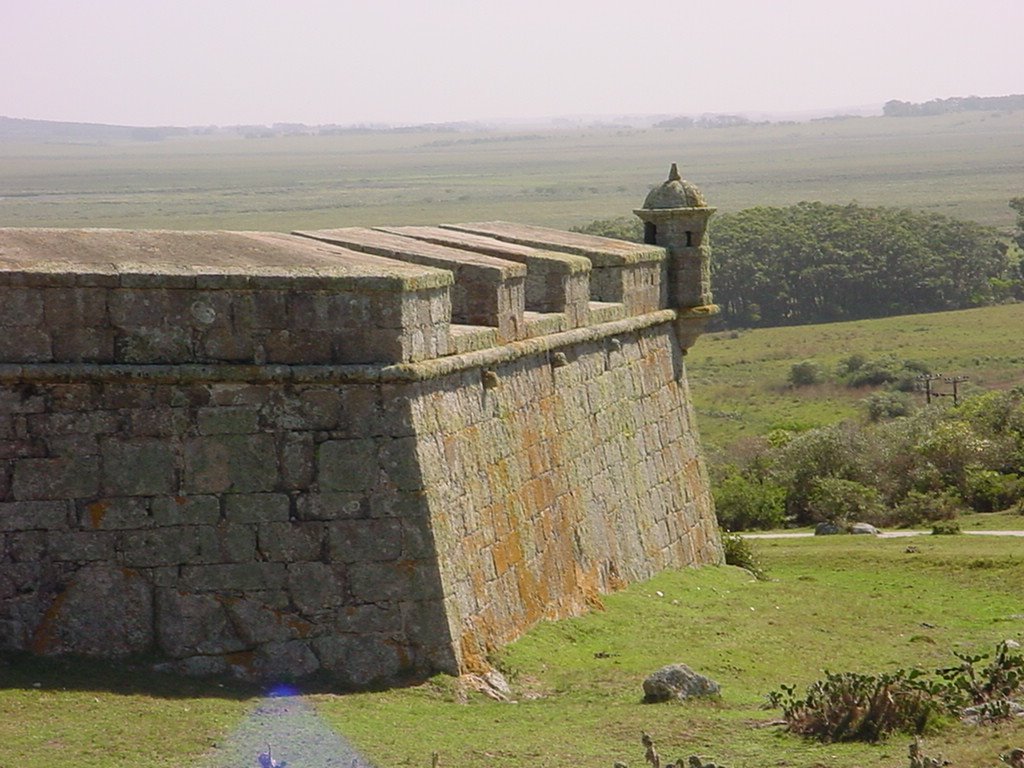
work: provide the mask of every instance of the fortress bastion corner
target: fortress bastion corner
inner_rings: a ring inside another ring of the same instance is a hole
[[[489,652],[540,621],[579,614],[600,594],[668,568],[722,561],[722,553],[682,359],[712,314],[706,224],[714,210],[674,169],[635,212],[645,223],[645,243],[637,244],[506,222],[263,233],[0,228],[0,650],[104,656],[154,655],[164,668],[190,674],[229,673],[252,679],[298,678],[321,673],[353,688],[433,673],[483,670]]]

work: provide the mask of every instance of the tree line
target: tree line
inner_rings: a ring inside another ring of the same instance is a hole
[[[1019,256],[1012,256],[1006,239],[994,228],[937,214],[927,214],[899,208],[805,202],[786,207],[757,207],[713,218],[711,231],[714,296],[722,310],[721,323],[732,328],[829,322],[958,309],[1024,299],[1024,274]],[[591,222],[579,231],[637,241],[643,240],[639,224],[624,218]],[[1018,213],[1018,241],[1024,241],[1024,198],[1015,198],[1010,204]]]
[[[989,97],[970,96],[936,99],[921,103],[916,103],[890,99],[883,107],[883,116],[890,117],[926,116],[968,111],[1009,111],[1024,109],[1024,94]]]

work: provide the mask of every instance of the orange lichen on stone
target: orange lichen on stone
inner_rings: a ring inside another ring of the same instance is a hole
[[[93,529],[99,529],[101,526],[106,513],[109,508],[109,504],[105,502],[95,502],[90,504],[86,508],[89,516],[90,524]]]
[[[57,625],[57,619],[68,593],[64,591],[56,595],[37,626],[32,638],[31,647],[32,654],[45,655],[58,650]]]

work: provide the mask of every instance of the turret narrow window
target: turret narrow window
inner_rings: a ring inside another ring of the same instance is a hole
[[[657,228],[655,224],[651,222],[644,222],[644,244],[657,244],[656,236],[657,234]]]
[[[691,248],[694,244],[693,239],[693,231],[685,231],[686,242],[686,246]]]

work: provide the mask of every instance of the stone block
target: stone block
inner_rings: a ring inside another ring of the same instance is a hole
[[[291,503],[289,498],[286,494],[262,493],[258,494],[229,494],[224,497],[224,508],[226,521],[237,523],[261,523],[277,521],[282,522],[288,521],[290,517]]]
[[[191,591],[202,592],[249,592],[263,590],[278,590],[284,588],[286,572],[285,565],[281,563],[255,562],[249,563],[194,565],[187,565],[182,568],[181,586]]]
[[[45,654],[73,653],[91,656],[116,657],[150,650],[154,637],[152,588],[137,572],[115,567],[95,565],[82,568],[73,577],[67,589],[54,602],[46,613],[43,623],[35,631],[35,649]]]
[[[210,655],[220,655],[244,650],[248,647],[238,636],[227,614],[222,600],[212,595],[189,594],[173,589],[159,589],[156,594],[156,639],[160,652],[172,658],[182,658],[199,654]]]
[[[199,543],[197,526],[184,527],[158,528],[124,532],[122,536],[120,557],[120,561],[131,567],[146,568],[199,562],[203,561]]]
[[[422,491],[412,492],[399,492],[392,490],[387,490],[372,494],[369,500],[369,514],[373,517],[395,517],[424,522],[430,519],[429,500],[427,493]]]
[[[104,328],[76,327],[60,329],[52,335],[52,359],[59,362],[77,362],[106,363],[113,362],[115,358],[115,335],[112,329]]]
[[[432,529],[427,520],[420,518],[403,518],[401,522],[401,556],[406,559],[427,559],[435,554],[437,550],[437,546]]]
[[[0,531],[41,530],[50,530],[66,528],[73,513],[73,506],[70,501],[48,501],[8,502],[0,503]]]
[[[377,483],[379,469],[376,440],[370,439],[328,440],[317,447],[317,480],[321,491],[366,491],[372,489]]]
[[[308,389],[291,393],[289,397],[276,399],[262,409],[262,415],[273,428],[284,430],[326,431],[338,429],[342,418],[343,394],[337,390],[317,389]]]
[[[401,634],[403,625],[401,606],[395,603],[383,603],[379,604],[347,604],[339,608],[333,615],[333,621],[330,625],[330,630],[336,634],[362,633],[367,634],[390,634],[397,635]]]
[[[203,360],[222,362],[244,362],[253,361],[256,355],[256,349],[250,329],[240,330],[230,327],[215,326],[203,331],[198,337],[198,357]]]
[[[436,561],[423,561],[401,560],[388,562],[367,562],[349,571],[350,589],[353,599],[358,603],[364,602],[371,603],[410,600],[440,599],[443,595],[438,572],[438,567]]]
[[[272,436],[264,434],[250,435],[221,435],[198,438],[187,441],[185,447],[185,466],[184,489],[190,493],[218,493],[229,492],[242,493],[271,491],[276,487],[278,480],[276,448]]]
[[[257,432],[259,428],[259,412],[254,408],[239,406],[217,406],[197,409],[196,417],[200,435],[236,434],[248,434]]]
[[[139,327],[152,325],[154,320],[169,321],[170,305],[167,292],[160,290],[132,289],[116,289],[109,292],[107,302],[110,322],[117,327]]]
[[[50,334],[38,328],[19,326],[15,327],[0,325],[0,362],[34,363],[52,361],[52,347]]]
[[[135,497],[110,497],[87,502],[78,502],[78,524],[80,528],[90,530],[127,530],[147,528],[154,526],[150,514],[149,503],[147,499]]]
[[[288,294],[280,291],[265,290],[245,295],[244,300],[236,300],[236,312],[250,314],[254,325],[259,328],[266,329],[285,329],[288,325]]]
[[[312,649],[308,641],[300,640],[290,640],[292,641],[267,643],[259,647],[254,662],[254,669],[260,679],[293,680],[310,675],[319,670],[321,666],[319,659]]]
[[[402,555],[403,542],[402,531],[402,521],[398,518],[373,518],[357,520],[337,520],[328,524],[331,561],[335,562],[358,563],[398,560]]]
[[[43,299],[45,322],[48,327],[61,328],[61,336],[67,330],[78,328],[98,329],[108,325],[107,306],[107,289],[95,287],[54,288],[40,290]]]
[[[286,435],[281,450],[281,472],[283,485],[289,489],[307,489],[313,484],[315,477],[315,450],[312,436],[307,433],[294,432]]]
[[[171,494],[177,490],[176,457],[172,446],[165,440],[149,439],[136,439],[127,441],[105,440],[101,446],[103,465],[102,493],[113,496],[155,496]]]
[[[31,328],[43,325],[44,315],[44,306],[41,292],[35,289],[0,285],[0,327],[10,327]]]
[[[343,605],[346,597],[346,589],[345,568],[335,565],[330,565],[320,562],[296,562],[288,565],[287,582],[290,600],[303,615],[314,616]]]
[[[249,648],[265,643],[280,642],[296,637],[297,629],[289,624],[279,611],[272,609],[257,600],[243,598],[224,601],[224,606],[232,625],[240,640]]]
[[[201,562],[214,563],[241,563],[254,561],[256,553],[256,526],[230,523],[223,521],[214,526],[202,526],[197,528],[196,532],[199,550],[197,560]]]
[[[347,636],[328,636],[312,640],[314,650],[323,668],[350,686],[363,687],[393,679],[406,670],[403,661],[407,654],[401,653],[395,642],[387,636],[358,634]]]
[[[36,562],[41,561],[46,551],[46,532],[39,530],[33,530],[7,534],[6,555],[12,562]]]
[[[114,339],[114,360],[119,363],[130,364],[160,364],[188,362],[195,359],[190,329],[174,326],[142,326],[116,331]]]
[[[333,362],[333,336],[326,332],[303,332],[299,330],[280,330],[269,333],[264,342],[264,352],[267,363],[296,364],[325,364]]]
[[[6,384],[0,387],[0,414],[12,415],[17,414],[44,413],[47,409],[46,399],[39,388],[25,384]],[[0,362],[5,358],[0,357]]]
[[[205,496],[169,496],[153,498],[150,505],[152,521],[155,526],[174,526],[213,525],[219,522],[221,516],[220,501],[217,496],[209,495]]]
[[[410,492],[422,490],[424,485],[417,452],[418,438],[410,437],[408,438],[386,439],[381,442],[380,453],[380,463],[391,483],[399,490],[403,492]]]
[[[321,560],[325,551],[326,535],[325,523],[296,521],[297,522],[271,522],[261,523],[258,528],[259,551],[263,559],[279,562],[290,563]]]
[[[100,561],[113,562],[116,556],[117,533],[107,531],[66,531],[52,530],[47,533],[47,555],[57,561],[82,562],[95,562]]]
[[[371,500],[364,494],[356,492],[350,493],[308,493],[300,494],[296,497],[295,510],[296,517],[300,520],[318,520],[325,521],[343,518],[362,518],[369,517],[371,513]]]
[[[77,457],[20,459],[15,462],[13,481],[13,495],[16,500],[32,500],[88,498],[98,495],[100,483],[99,458],[94,456]]]

